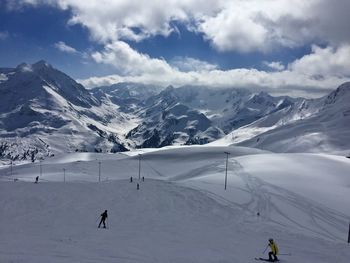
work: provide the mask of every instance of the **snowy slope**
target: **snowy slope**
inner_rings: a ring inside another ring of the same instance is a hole
[[[227,88],[215,89],[203,86],[183,86],[178,88],[174,88],[170,86],[158,95],[149,98],[147,102],[149,104],[155,101],[167,101],[168,104],[175,103],[180,103],[190,108],[198,111],[204,114],[207,118],[211,120],[214,125],[227,132],[256,120],[262,117],[270,114],[276,111],[287,107],[301,100],[288,97],[273,97],[265,92],[255,93],[245,89]]]
[[[139,146],[144,147],[159,147],[169,145],[203,144],[211,142],[224,136],[228,132],[261,118],[299,102],[302,99],[294,99],[287,97],[273,97],[264,92],[256,94],[243,90],[231,88],[223,89],[214,89],[206,87],[190,86],[185,86],[177,88],[170,86],[157,95],[151,96],[144,102],[140,102],[135,112],[143,121],[140,125],[130,132],[127,137],[133,141]]]
[[[234,131],[225,137],[213,143],[213,145],[237,144],[239,145],[259,148],[277,152],[304,152],[347,153],[350,149],[350,83],[345,83],[323,98],[311,100],[305,100],[286,108],[266,116],[252,123],[238,129]]]
[[[206,87],[184,86],[176,89],[170,86],[162,91],[161,87],[131,83],[120,83],[107,87],[100,87],[89,91],[65,74],[59,71],[44,61],[40,61],[32,65],[22,64],[12,69],[8,68],[0,69],[0,94],[2,101],[0,105],[0,161],[12,160],[18,162],[45,158],[58,153],[80,151],[116,152],[131,149],[149,147],[161,147],[169,145],[182,145],[205,144],[211,142],[215,145],[228,145],[233,144],[258,148],[278,152],[317,152],[346,154],[350,151],[349,114],[350,110],[349,99],[349,82],[323,98],[309,100],[301,98],[273,97],[265,92],[255,93],[234,88],[218,89],[210,89]]]
[[[1,159],[21,160],[42,158],[59,152],[82,151],[117,151],[126,149],[120,141],[122,137],[119,135],[125,133],[137,124],[137,120],[125,113],[121,113],[115,105],[107,99],[99,101],[87,90],[68,76],[43,61],[40,61],[32,65],[22,64],[11,70],[4,71],[7,79],[0,83],[0,91],[2,103],[0,105],[0,153]]]
[[[91,90],[91,91],[96,98],[100,99],[104,97],[108,97],[108,99],[119,107],[121,111],[126,112],[131,112],[137,110],[144,102],[146,100],[150,97],[158,94],[163,88],[159,86],[151,85],[140,84],[136,83],[122,82],[109,86],[97,87]]]
[[[142,123],[128,133],[127,138],[135,142],[136,146],[144,148],[153,147],[161,147],[169,145],[202,144],[212,141],[225,135],[221,130],[214,126],[212,122],[204,114],[197,110],[185,105],[184,101],[173,92],[174,88],[170,86],[156,95],[150,97],[144,102],[138,105],[140,109],[135,112],[142,120]]]
[[[10,217],[15,228],[7,228],[7,217],[1,217],[0,226],[1,240],[0,252],[6,262],[80,262],[253,262],[253,256],[260,256],[269,237],[274,237],[280,246],[281,253],[291,253],[291,256],[279,256],[285,262],[347,262],[350,252],[346,243],[349,218],[348,201],[350,197],[349,181],[350,164],[349,159],[340,156],[307,154],[274,154],[249,148],[225,147],[188,146],[114,154],[77,153],[59,156],[43,161],[42,166],[43,174],[38,185],[22,181],[33,181],[40,170],[39,163],[14,166],[11,176],[9,167],[1,167],[0,204],[1,213]],[[108,208],[110,215],[108,230],[96,230],[96,221],[100,212]],[[224,192],[225,156],[224,151],[231,152],[228,164],[228,188]],[[136,187],[140,152],[141,156],[141,175],[146,178],[137,192]],[[98,181],[98,164],[101,160],[101,183],[92,183]],[[63,183],[63,168],[66,168],[66,183]],[[134,176],[134,183],[129,183],[129,176]]]

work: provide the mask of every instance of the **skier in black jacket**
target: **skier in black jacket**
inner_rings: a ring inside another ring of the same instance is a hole
[[[106,226],[105,222],[108,216],[107,211],[106,209],[101,215],[101,219],[99,224],[98,227],[99,229],[102,223],[103,223],[103,228],[106,228]]]

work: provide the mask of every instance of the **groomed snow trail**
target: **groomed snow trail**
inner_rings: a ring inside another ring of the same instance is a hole
[[[303,182],[288,184],[289,180],[298,179],[293,172],[289,171],[292,176],[286,174],[285,179],[279,179],[287,172],[283,172],[285,163],[279,168],[275,168],[277,171],[272,171],[271,167],[276,164],[271,163],[274,157],[263,155],[253,157],[247,156],[229,159],[229,171],[227,191],[223,191],[225,167],[223,163],[214,162],[202,167],[195,171],[191,171],[174,177],[172,179],[184,185],[200,191],[215,199],[221,203],[233,207],[240,208],[245,215],[241,220],[245,222],[276,224],[300,233],[335,241],[344,242],[348,228],[349,216],[346,204],[335,205],[333,200],[333,206],[327,205],[316,198],[321,194],[325,195],[327,200],[327,191],[331,195],[336,195],[335,191],[341,191],[333,187],[330,180],[329,184],[328,191],[322,181],[324,177],[319,170],[321,168],[315,168],[315,173],[320,175],[319,180],[311,181],[305,175],[305,190],[299,187]],[[266,166],[271,168],[249,168],[254,171],[252,174],[246,171],[254,158],[266,160]],[[325,159],[321,156],[307,156],[311,162],[316,160],[326,162],[331,166],[332,164],[329,159]],[[308,190],[316,187],[320,188],[317,193],[308,192]],[[305,169],[306,165],[301,163],[301,170]],[[350,165],[346,164],[346,169],[350,172]],[[269,177],[263,173],[267,171],[271,173]],[[337,184],[337,179],[335,175],[333,184]],[[287,160],[291,161],[294,156],[289,156]],[[300,189],[301,193],[293,190]],[[288,182],[286,183],[280,183],[284,180]],[[344,185],[341,190],[348,186]],[[346,174],[343,171],[344,179]],[[244,163],[244,167],[240,162]],[[349,188],[347,192],[349,195]]]
[[[240,221],[241,210],[220,204],[203,193],[165,181],[155,180],[147,180],[141,183],[140,191],[136,191],[136,183],[130,183],[126,180],[117,180],[112,182],[96,183],[46,183],[4,182],[0,183],[0,207],[2,216],[0,220],[0,248],[1,262],[54,262],[140,262],[155,263],[172,262],[176,263],[191,262],[252,262],[254,256],[261,254],[261,249],[265,246],[267,237],[272,233],[276,236],[282,251],[292,252],[293,256],[288,257],[288,262],[332,262],[334,251],[338,262],[347,262],[346,257],[350,256],[347,246],[287,233],[283,228],[273,227],[266,225],[262,228],[256,229],[254,225],[245,224]],[[99,214],[105,209],[109,211],[108,229],[97,229]]]
[[[347,220],[348,216],[335,210],[325,206],[304,196],[295,193],[291,191],[252,175],[246,172],[241,164],[236,159],[230,159],[234,168],[234,172],[244,183],[251,196],[251,200],[245,204],[245,209],[253,213],[257,210],[263,220],[273,222],[278,224],[282,224],[286,227],[299,228],[302,232],[306,232],[334,240],[338,240],[346,230]],[[304,218],[301,220],[300,215]]]
[[[292,253],[292,256],[281,256],[285,262],[302,262],[313,263],[348,262],[350,251],[346,240],[350,216],[348,206],[350,195],[350,160],[340,156],[316,154],[274,154],[254,149],[238,147],[215,147],[195,146],[189,147],[145,150],[123,154],[101,154],[81,153],[59,156],[42,162],[42,174],[37,185],[33,180],[39,173],[40,163],[15,165],[11,174],[9,166],[0,167],[0,213],[5,216],[0,217],[0,262],[180,262],[236,262],[250,262],[263,251],[269,237],[275,238],[280,247],[281,253]],[[109,230],[96,229],[98,217],[104,209],[109,209]],[[146,179],[137,192],[136,185],[138,175],[139,153],[141,153],[141,173]],[[228,164],[228,183],[226,192],[224,188],[225,163],[226,159],[225,151],[231,152]],[[101,182],[97,184],[99,162],[101,162]],[[63,183],[62,169],[66,169],[66,183]],[[131,175],[135,183],[128,183]]]

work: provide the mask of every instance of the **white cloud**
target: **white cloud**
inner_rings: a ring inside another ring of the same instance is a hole
[[[264,61],[263,64],[271,69],[278,71],[281,71],[285,69],[285,66],[281,63],[283,62],[276,61],[278,62],[274,61],[272,62]]]
[[[176,21],[183,23],[189,28],[203,34],[206,39],[212,43],[213,47],[221,51],[233,51],[246,52],[259,51],[268,52],[279,46],[284,47],[296,47],[311,43],[328,43],[334,46],[350,42],[350,32],[348,28],[350,21],[350,0],[342,0],[333,1],[325,0],[198,0],[155,0],[151,1],[143,0],[136,1],[128,0],[121,0],[115,1],[109,0],[90,0],[86,1],[74,0],[13,0],[8,3],[39,5],[46,3],[64,9],[71,9],[72,15],[69,24],[80,24],[89,30],[93,39],[101,43],[108,43],[120,40],[130,40],[139,41],[157,35],[167,36],[176,29],[171,22]]]
[[[200,17],[204,14],[213,14],[224,0],[155,0],[151,1],[143,0],[136,1],[124,0],[112,1],[114,0],[91,0],[87,1],[75,0],[21,0],[22,4],[29,4],[36,5],[44,3],[56,6],[62,9],[70,9],[73,14],[68,24],[80,24],[89,29],[94,40],[102,43],[113,42],[119,40],[130,40],[139,41],[157,35],[167,36],[176,29],[171,23],[174,21],[179,21],[187,23],[194,18]]]
[[[71,54],[75,54],[79,53],[76,49],[68,45],[64,42],[62,41],[60,41],[56,43],[55,42],[54,47],[63,52],[69,53]]]
[[[317,37],[311,31],[312,20],[315,18],[310,11],[323,0],[312,0],[308,1],[300,0],[245,0],[233,0],[227,2],[226,6],[215,16],[210,17],[206,17],[198,23],[198,31],[203,32],[208,40],[220,51],[231,51],[250,52],[255,51],[270,52],[275,46],[293,47],[302,45]]]
[[[226,70],[211,69],[200,71],[198,70],[182,71],[178,68],[173,68],[163,60],[158,61],[145,57],[141,54],[137,54],[143,58],[136,63],[130,64],[127,68],[137,64],[138,70],[134,69],[133,74],[123,75],[112,75],[104,77],[94,77],[84,80],[80,80],[81,83],[88,87],[107,85],[119,82],[133,82],[149,84],[182,86],[183,85],[203,85],[215,87],[224,87],[233,86],[243,88],[266,89],[279,94],[287,94],[297,96],[307,96],[309,97],[318,96],[325,93],[346,81],[350,81],[349,68],[348,64],[350,60],[348,59],[350,46],[346,46],[336,49],[329,47],[321,48],[314,46],[313,53],[295,61],[289,65],[287,69],[282,69],[283,65],[281,65],[277,62],[271,64],[275,67],[279,67],[280,71],[272,72],[261,71],[254,69],[244,69],[246,68]],[[159,62],[158,70],[150,70],[142,71],[142,64],[146,65],[146,70],[151,64]],[[125,61],[133,61],[127,59]]]
[[[161,59],[151,58],[146,54],[142,54],[133,49],[126,43],[122,41],[116,41],[112,43],[107,44],[102,52],[94,52],[91,57],[98,63],[102,63],[112,65],[123,74],[137,75],[138,74],[170,74],[173,70],[169,64],[165,60]]]
[[[300,74],[307,74],[311,76],[319,77],[325,78],[333,76],[344,77],[350,77],[350,44],[346,45],[343,45],[337,48],[329,47],[322,48],[313,44],[312,49],[312,53],[301,58],[295,61],[289,65],[289,69]]]
[[[257,51],[268,52],[272,51],[277,47],[288,47],[292,48],[312,43],[328,43],[335,46],[345,43],[350,43],[350,33],[347,27],[350,23],[350,18],[348,14],[350,11],[350,1],[346,0],[337,0],[336,2],[327,0],[311,0],[307,1],[301,0],[232,0],[226,2],[226,5],[214,16],[205,16],[197,22],[197,31],[204,33],[206,38],[212,43],[215,48],[222,51],[233,51],[248,52]]]
[[[75,0],[23,0],[17,2],[36,5],[45,3],[64,9],[70,9],[72,16],[68,24],[79,24],[88,29],[92,39],[104,45],[101,51],[92,52],[91,57],[98,63],[113,65],[119,74],[102,78],[93,78],[83,81],[91,86],[101,82],[131,81],[166,85],[172,84],[177,86],[187,84],[218,86],[264,87],[298,90],[307,87],[314,90],[332,88],[349,79],[349,56],[350,34],[348,27],[350,23],[350,0],[342,0],[333,1],[325,0],[161,0],[146,1],[126,0],[111,1],[105,0],[89,0],[85,1]],[[201,34],[218,50],[224,52],[234,51],[243,52],[272,52],[277,48],[283,47],[294,48],[299,46],[315,44],[311,53],[289,64],[287,68],[277,62],[272,62],[265,64],[278,72],[267,72],[254,69],[242,69],[220,70],[208,63],[189,58],[169,63],[161,58],[153,58],[130,47],[124,40],[138,41],[158,35],[167,36],[176,30],[173,21],[181,23],[191,30]],[[320,45],[328,47],[321,49]]]
[[[248,2],[236,1],[232,1],[215,16],[206,16],[197,22],[197,31],[205,34],[205,38],[211,42],[215,48],[221,51],[236,50],[243,52],[249,52],[257,49],[262,51],[265,47],[265,42],[269,32],[265,27],[254,20],[254,13],[251,18],[251,13],[246,11],[251,9]]]
[[[220,70],[216,70],[205,72],[194,72],[196,71],[186,72],[176,71],[169,75],[160,75],[146,74],[131,76],[112,75],[103,77],[93,77],[78,81],[89,88],[105,85],[109,85],[120,82],[132,82],[148,84],[153,84],[165,86],[172,85],[176,87],[184,85],[201,85],[210,86],[215,88],[224,87],[235,87],[262,90],[268,90],[272,93],[287,94],[294,96],[316,97],[325,94],[339,85],[346,81],[350,81],[350,78],[332,77],[325,79],[321,79],[313,78],[307,75],[301,75],[295,72],[291,71],[271,72],[259,71],[255,69],[235,69],[226,71]]]
[[[208,62],[189,57],[176,57],[170,61],[170,65],[176,69],[186,72],[193,71],[208,71],[213,70],[218,68],[218,65],[209,63]]]

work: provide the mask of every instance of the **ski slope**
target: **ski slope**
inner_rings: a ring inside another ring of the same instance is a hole
[[[41,163],[42,173],[38,184],[31,183],[40,172],[40,163],[19,165],[12,167],[12,176],[9,166],[1,166],[0,171],[0,213],[5,216],[0,217],[0,262],[191,262],[255,262],[254,257],[260,257],[270,237],[275,239],[282,253],[291,253],[291,257],[280,255],[282,262],[348,262],[350,251],[346,242],[350,213],[348,200],[350,200],[350,160],[340,156],[317,154],[274,154],[269,152],[241,147],[190,146],[142,150],[120,154],[74,153],[47,159]],[[109,212],[109,229],[97,229],[99,214],[107,208]],[[224,188],[225,164],[226,159],[225,150],[231,153],[228,160],[228,183],[226,192]],[[101,162],[101,182],[98,184],[99,162]],[[140,163],[140,177],[145,177],[145,181],[138,181]],[[66,169],[66,177],[63,183],[63,169]],[[136,182],[140,182],[140,190],[136,190]],[[130,175],[134,177],[134,183],[129,182]]]

